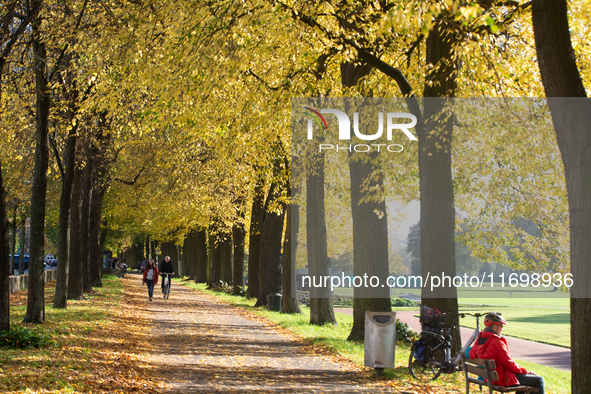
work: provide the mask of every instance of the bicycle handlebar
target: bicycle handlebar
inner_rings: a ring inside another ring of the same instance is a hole
[[[464,318],[466,315],[469,316],[477,317],[478,318],[486,315],[486,313],[473,313],[461,312],[463,313],[458,313],[457,316]]]

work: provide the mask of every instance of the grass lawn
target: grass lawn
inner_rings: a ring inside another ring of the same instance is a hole
[[[339,324],[335,327],[330,325],[316,326],[309,324],[309,310],[304,307],[302,315],[289,315],[269,311],[265,308],[257,308],[253,306],[255,301],[244,298],[206,290],[205,285],[184,281],[185,286],[213,295],[222,300],[251,311],[287,329],[307,341],[329,349],[333,352],[350,360],[358,367],[363,368],[364,347],[362,342],[352,342],[346,340],[352,325],[352,317],[341,313],[336,313],[336,317]],[[415,381],[411,378],[407,368],[409,351],[409,346],[399,345],[396,350],[395,368],[384,372],[385,379],[380,380],[383,384],[399,386],[403,390],[406,385],[416,385]],[[565,394],[570,392],[570,373],[534,364],[523,362],[524,366],[537,372],[545,377],[547,388],[546,392],[550,394]],[[427,383],[439,392],[457,392],[462,393],[466,390],[463,374],[457,373],[450,375],[443,375],[436,382]],[[371,370],[365,367],[366,372]]]
[[[493,310],[502,314],[509,323],[506,327],[503,334],[509,336],[570,348],[570,309],[557,308],[521,307],[495,306],[494,308],[472,307],[464,307],[460,306],[460,311],[487,312]],[[475,321],[473,317],[467,317],[461,320],[461,325],[470,328],[475,328]]]

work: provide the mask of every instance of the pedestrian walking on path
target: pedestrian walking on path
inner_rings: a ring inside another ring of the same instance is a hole
[[[154,261],[150,259],[147,264],[144,271],[142,283],[147,285],[149,298],[150,303],[153,299],[153,293],[154,287],[158,281],[158,269]]]

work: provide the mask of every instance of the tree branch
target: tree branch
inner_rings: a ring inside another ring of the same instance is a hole
[[[114,178],[113,180],[130,186],[134,185],[139,178],[146,167],[144,166],[135,177],[132,181],[129,181],[123,180],[119,178]]]

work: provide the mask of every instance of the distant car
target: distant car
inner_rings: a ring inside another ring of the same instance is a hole
[[[57,265],[57,258],[54,258],[47,264],[52,267],[56,267]]]
[[[14,257],[14,269],[19,271],[20,272],[19,268],[20,258],[20,254],[15,254]],[[24,270],[26,270],[28,269],[29,261],[29,256],[30,255],[26,254],[24,256]],[[9,255],[9,260],[11,256],[12,255]]]
[[[51,262],[56,259],[54,255],[52,254],[47,254],[44,259],[44,261],[46,265],[51,265]]]

